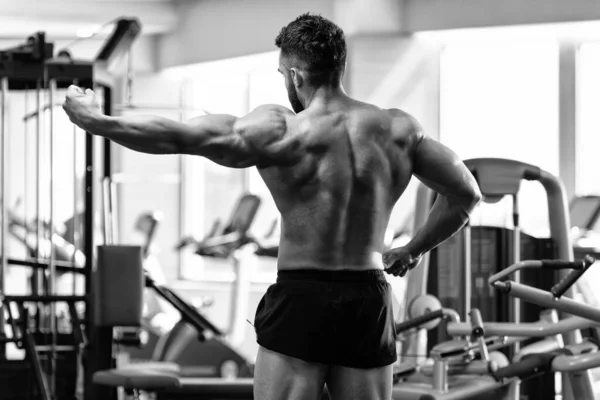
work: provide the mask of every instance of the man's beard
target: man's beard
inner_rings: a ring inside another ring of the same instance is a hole
[[[304,107],[300,101],[298,95],[297,91],[294,85],[292,85],[294,84],[288,85],[287,90],[288,94],[288,98],[292,107],[295,113],[299,113],[303,111],[304,111]]]

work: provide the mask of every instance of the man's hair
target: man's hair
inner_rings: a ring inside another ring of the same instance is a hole
[[[340,79],[345,66],[347,49],[343,30],[338,26],[322,16],[308,13],[301,15],[282,29],[275,40],[276,46],[280,48],[284,56],[297,58],[306,63],[309,75],[310,84],[320,85],[330,83],[334,83]]]

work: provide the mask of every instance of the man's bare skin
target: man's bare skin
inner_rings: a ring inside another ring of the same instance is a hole
[[[406,187],[412,175],[412,162],[406,155],[418,142],[420,135],[410,124],[411,117],[399,111],[385,111],[370,105],[353,100],[346,96],[340,96],[337,100],[315,105],[297,115],[289,114],[290,136],[297,136],[302,156],[295,165],[260,168],[259,172],[271,192],[282,217],[282,228],[278,265],[280,269],[383,269],[382,254],[383,237],[392,208]]]
[[[426,136],[414,118],[400,110],[385,110],[350,98],[340,85],[312,87],[307,74],[301,64],[282,56],[279,68],[303,109],[298,114],[280,105],[263,105],[241,119],[226,114],[202,116],[184,124],[157,117],[106,117],[101,114],[94,93],[71,86],[63,108],[74,123],[90,133],[105,137],[131,149],[154,154],[190,154],[204,157],[224,166],[234,168],[256,167],[271,193],[281,215],[282,227],[277,270],[313,270],[350,271],[380,270],[401,277],[417,265],[422,256],[458,231],[466,222],[470,213],[481,197],[473,176],[452,151]],[[260,347],[255,368],[255,399],[316,399],[326,383],[333,399],[391,399],[392,366],[362,369],[308,362]],[[406,246],[382,254],[384,235],[392,209],[414,175],[440,195],[425,225]]]

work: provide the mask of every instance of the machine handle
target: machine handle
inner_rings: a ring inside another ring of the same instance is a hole
[[[396,333],[400,333],[415,328],[419,327],[421,325],[439,318],[443,318],[444,314],[442,309],[440,309],[435,311],[427,313],[417,317],[404,321],[395,325]]]
[[[584,260],[569,261],[559,260],[545,259],[547,260],[541,260],[541,268],[545,269],[558,270],[565,269],[580,270],[584,268],[585,262]]]
[[[551,292],[555,298],[560,298],[587,270],[590,266],[594,264],[595,258],[587,254],[583,260],[583,267],[572,271],[562,280],[551,288]]]
[[[485,331],[484,330],[484,326],[481,314],[478,309],[472,309],[469,314],[471,321],[472,330],[471,335],[474,338],[478,338],[484,336]]]
[[[516,377],[523,378],[528,377],[534,374],[546,372],[551,370],[552,361],[558,354],[546,353],[548,354],[541,353],[543,354],[532,354],[527,356],[522,360],[499,369],[494,372],[493,375],[497,380]]]

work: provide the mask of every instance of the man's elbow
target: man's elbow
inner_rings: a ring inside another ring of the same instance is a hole
[[[462,204],[462,206],[469,215],[471,214],[476,207],[482,200],[483,196],[479,188],[477,186],[470,188],[470,190],[462,196],[460,201]]]
[[[472,209],[473,209],[483,200],[483,196],[480,189],[478,187],[474,187],[470,197],[471,205]]]
[[[473,187],[468,190],[463,192],[459,195],[452,196],[448,196],[447,199],[450,204],[459,209],[461,214],[466,218],[469,218],[476,207],[482,200],[483,196],[479,188],[477,187]]]

